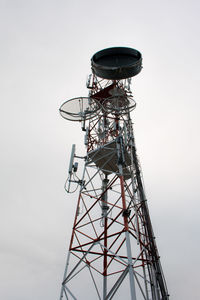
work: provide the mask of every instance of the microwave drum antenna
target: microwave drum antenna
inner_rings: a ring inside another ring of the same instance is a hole
[[[108,48],[100,51],[93,55],[91,62],[93,73],[97,76],[104,79],[118,80],[122,79],[126,79],[132,77],[136,75],[141,71],[142,67],[142,57],[141,53],[137,50],[131,48],[125,47],[111,47],[113,48]]]

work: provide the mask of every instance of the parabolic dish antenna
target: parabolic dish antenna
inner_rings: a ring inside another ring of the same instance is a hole
[[[104,99],[102,103],[102,107],[105,112],[117,114],[123,114],[131,111],[136,107],[136,103],[131,95],[127,95],[127,93],[122,89],[118,87],[112,87],[108,92],[111,96]]]
[[[91,61],[92,69],[95,75],[101,77],[99,78],[117,80],[124,79],[132,77],[136,75],[141,71],[142,67],[142,56],[140,52],[134,49],[125,47],[111,47],[113,48],[108,48],[100,51],[93,55]]]
[[[105,112],[117,114],[121,115],[125,113],[132,111],[136,106],[136,103],[132,96],[123,97],[119,97],[113,96],[108,98],[103,101],[102,106]]]
[[[100,107],[99,106],[94,100],[89,97],[80,97],[76,98],[73,98],[69,100],[68,100],[62,104],[59,110],[62,117],[68,120],[73,121],[81,121],[90,119],[96,116],[97,112],[98,111]]]

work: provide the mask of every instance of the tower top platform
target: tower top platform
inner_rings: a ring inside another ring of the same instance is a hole
[[[134,49],[126,47],[113,47],[111,48],[107,48],[98,52],[94,54],[91,60],[92,69],[95,75],[101,78],[106,79],[117,80],[124,79],[132,77],[136,75],[141,71],[142,67],[142,56],[140,52]]]

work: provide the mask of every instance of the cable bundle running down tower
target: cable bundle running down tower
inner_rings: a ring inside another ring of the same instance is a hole
[[[156,244],[144,191],[141,170],[136,151],[133,129],[130,113],[136,106],[130,88],[131,78],[139,73],[142,67],[142,58],[140,52],[134,49],[122,47],[115,47],[102,50],[96,53],[92,58],[92,74],[88,77],[87,87],[89,91],[89,96],[76,98],[67,101],[60,107],[60,113],[65,119],[81,122],[83,131],[85,131],[85,144],[87,148],[86,154],[82,157],[76,155],[75,145],[73,145],[69,169],[69,175],[65,190],[72,192],[74,186],[80,186],[74,222],[61,291],[60,300],[66,299],[89,300],[99,299],[103,300],[116,299],[147,300],[168,300],[169,298]],[[78,165],[74,158],[81,159],[85,162],[81,179],[77,175]]]

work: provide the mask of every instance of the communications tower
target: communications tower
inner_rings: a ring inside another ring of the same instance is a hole
[[[75,145],[72,145],[71,157],[69,167],[69,174],[66,184],[66,189],[69,193],[79,188],[75,216],[61,291],[60,300],[68,299],[81,300],[108,300],[112,299],[127,300],[168,300],[169,296],[160,261],[151,222],[144,189],[140,164],[137,156],[132,122],[130,114],[136,105],[130,88],[131,78],[139,73],[142,67],[142,57],[140,52],[132,48],[120,47],[115,47],[99,51],[91,58],[92,72],[88,79],[87,84],[89,91],[88,97],[80,97],[71,99],[62,104],[60,112],[65,119],[73,121],[79,121],[85,134],[86,153],[81,156],[76,153]],[[79,174],[81,161],[83,169],[81,177]]]

